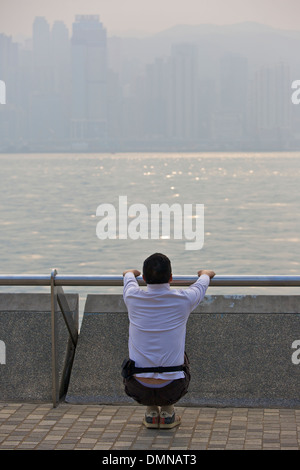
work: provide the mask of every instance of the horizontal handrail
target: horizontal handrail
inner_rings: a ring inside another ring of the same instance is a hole
[[[16,285],[23,286],[21,285],[42,286],[50,286],[51,284],[51,276],[49,275],[0,275],[0,285],[8,285],[6,286],[12,285],[10,286]]]
[[[300,276],[278,275],[216,275],[211,281],[210,286],[215,287],[237,287],[241,286],[250,287],[300,287]],[[54,277],[54,283],[58,286],[123,286],[123,275],[62,275],[56,274]],[[26,274],[24,275],[0,275],[0,286],[51,286],[51,275],[46,275]],[[194,283],[198,277],[189,275],[174,275],[170,286],[188,286]],[[145,283],[140,275],[137,280],[142,287]]]

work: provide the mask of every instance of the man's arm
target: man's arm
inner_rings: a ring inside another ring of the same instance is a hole
[[[135,269],[130,269],[128,270],[127,270],[123,272],[123,276],[125,276],[125,274],[130,272],[134,274],[135,277],[137,277],[141,275],[141,272]]]
[[[139,270],[134,269],[130,269],[123,272],[124,281],[123,292],[123,298],[126,305],[126,299],[127,295],[131,292],[136,292],[137,289],[139,289],[138,281],[135,279],[141,274]]]
[[[215,276],[215,272],[211,270],[198,270],[198,280],[193,284],[185,291],[189,298],[191,303],[191,311],[195,309],[199,303],[203,300],[211,279]]]
[[[215,276],[215,272],[210,270],[200,270],[199,272],[198,270],[198,275],[199,277],[204,274],[208,275],[210,278],[211,279]]]

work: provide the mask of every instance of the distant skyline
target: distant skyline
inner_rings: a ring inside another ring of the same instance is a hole
[[[44,16],[51,26],[56,19],[64,22],[70,31],[76,14],[98,14],[109,35],[144,35],[153,34],[169,28],[178,24],[194,25],[199,24],[233,24],[247,21],[259,23],[281,29],[296,30],[300,31],[299,21],[300,13],[300,0],[145,0],[16,0],[0,0],[0,32],[15,38],[21,35],[31,37],[33,20],[37,16]]]

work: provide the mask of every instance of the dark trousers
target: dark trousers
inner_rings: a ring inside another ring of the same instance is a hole
[[[124,386],[126,394],[140,404],[147,406],[167,406],[172,405],[179,401],[187,392],[191,376],[190,373],[189,361],[187,355],[185,354],[184,370],[185,378],[174,380],[169,384],[161,388],[151,388],[145,386],[136,380],[133,376],[127,379],[123,379]]]

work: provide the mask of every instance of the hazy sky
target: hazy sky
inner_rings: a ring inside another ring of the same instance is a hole
[[[109,35],[131,31],[143,31],[149,33],[157,32],[178,24],[201,24],[205,23],[218,24],[225,24],[246,21],[254,21],[281,28],[300,30],[300,0],[0,0],[0,33],[14,36],[19,33],[31,36],[32,24],[35,16],[45,16],[51,25],[55,19],[64,20],[70,31],[75,14],[99,14],[102,22],[106,28]]]

